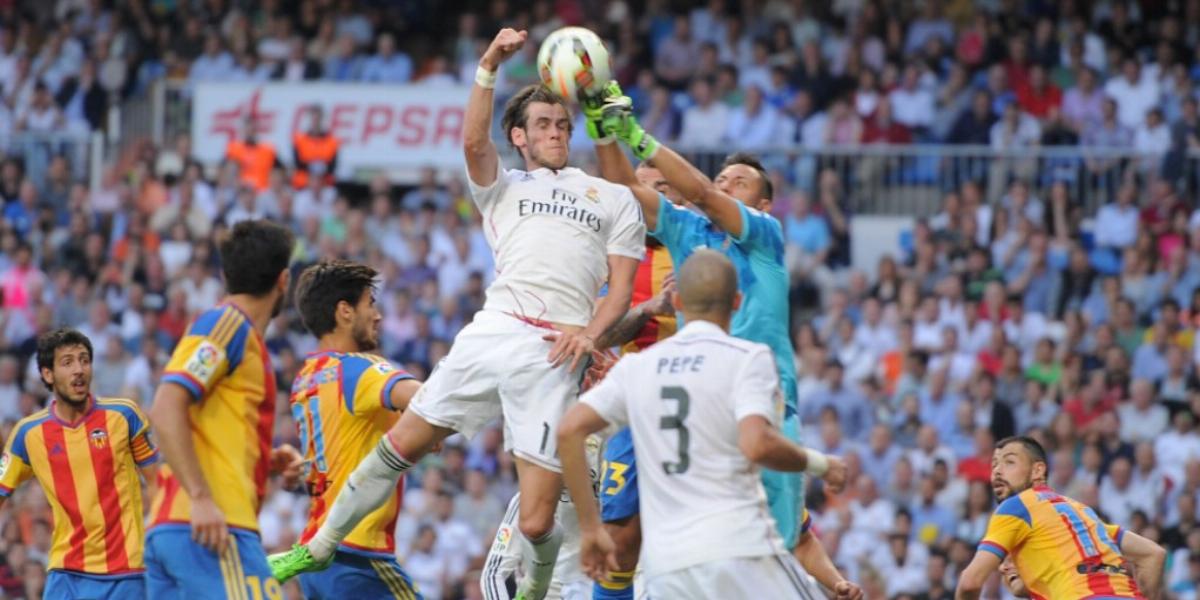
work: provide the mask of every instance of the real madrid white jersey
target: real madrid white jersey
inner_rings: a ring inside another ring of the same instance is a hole
[[[783,399],[771,351],[767,346],[732,337],[711,322],[692,321],[673,336],[639,353],[623,356],[602,381],[580,398],[613,426],[630,426],[637,463],[643,540],[642,563],[647,578],[716,560],[784,554],[788,553],[770,515],[758,468],[743,455],[738,444],[738,421],[759,414],[777,426],[783,414]]]
[[[589,175],[578,169],[569,167],[557,171],[541,168],[533,171],[501,170],[493,184],[482,188],[468,178],[471,194],[482,215],[485,236],[495,255],[496,277],[488,289],[484,309],[505,312],[528,318],[562,324],[584,326],[592,317],[596,297],[608,276],[607,255],[616,255],[642,260],[645,229],[638,204],[628,188]]]

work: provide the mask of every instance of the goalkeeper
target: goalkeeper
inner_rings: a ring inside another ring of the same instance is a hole
[[[687,161],[646,132],[633,116],[632,102],[613,81],[601,94],[583,103],[588,133],[595,141],[602,177],[630,188],[641,206],[648,232],[668,249],[674,265],[679,266],[698,248],[708,248],[724,253],[736,266],[743,303],[731,322],[731,335],[764,344],[772,349],[783,394],[779,408],[784,416],[782,430],[789,439],[799,442],[794,352],[789,333],[788,276],[784,261],[784,237],[780,222],[768,214],[772,206],[773,184],[761,163],[750,154],[738,153],[728,156],[715,180],[711,180]],[[762,470],[768,502],[780,534],[808,572],[840,597],[856,598],[862,593],[839,574],[818,541],[807,531],[801,536],[802,480],[799,474]],[[659,170],[667,183],[703,214],[674,205],[654,189],[639,182],[630,162],[616,141],[629,145],[636,157]],[[632,598],[626,582],[605,582],[596,585],[595,598]],[[620,556],[623,569],[637,557]]]

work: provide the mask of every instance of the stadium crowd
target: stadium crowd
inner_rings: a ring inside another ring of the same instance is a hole
[[[1030,433],[1052,450],[1051,485],[1171,550],[1166,585],[1172,598],[1191,599],[1200,591],[1200,343],[1200,220],[1185,154],[1199,145],[1200,2],[991,2],[755,1],[679,6],[666,2],[490,2],[476,10],[431,10],[432,2],[372,3],[320,0],[287,3],[67,0],[54,3],[0,2],[0,136],[8,153],[0,173],[0,416],[6,430],[46,401],[31,357],[35,336],[59,325],[76,326],[94,341],[96,393],[149,403],[169,351],[194,315],[222,295],[213,242],[238,220],[268,216],[297,232],[296,268],[330,256],[364,261],[382,270],[383,353],[422,379],[482,302],[493,261],[460,173],[424,172],[417,186],[398,187],[379,175],[364,189],[317,184],[296,190],[282,169],[260,191],[242,185],[235,161],[199,165],[185,136],[163,148],[132,140],[93,190],[78,175],[82,166],[56,151],[38,162],[14,134],[104,128],[106,106],[145,91],[154,80],[330,80],[429,85],[471,81],[479,52],[501,24],[529,29],[533,42],[501,71],[503,91],[533,80],[537,41],[562,24],[584,24],[610,39],[616,73],[654,136],[691,147],[762,149],[770,146],[937,142],[1009,149],[1043,145],[1112,146],[1144,152],[1152,162],[1088,163],[1087,169],[1119,173],[1097,213],[1087,214],[1064,180],[1008,174],[948,183],[941,211],[919,218],[910,237],[870,270],[851,268],[847,179],[820,167],[810,181],[785,168],[774,208],[788,240],[800,398],[808,445],[848,458],[854,483],[837,497],[812,487],[807,497],[820,536],[839,566],[874,598],[946,598],[984,530],[993,502],[988,484],[992,443],[1012,433]],[[410,476],[397,536],[401,561],[427,598],[478,598],[478,569],[516,482],[513,465],[496,427],[469,441],[457,439]],[[0,587],[6,597],[39,597],[52,517],[36,486],[26,486],[0,515]],[[295,438],[285,393],[305,354],[316,345],[287,310],[272,324],[267,341],[280,380],[278,442]],[[262,536],[269,551],[289,546],[304,525],[307,498],[274,486],[261,513]],[[585,135],[575,135],[576,163],[591,152]]]

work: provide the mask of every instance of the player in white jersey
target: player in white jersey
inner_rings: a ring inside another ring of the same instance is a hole
[[[783,415],[783,398],[770,348],[728,335],[731,315],[740,305],[736,272],[729,259],[712,250],[698,250],[678,270],[676,304],[687,324],[680,332],[639,353],[625,356],[570,410],[559,428],[559,445],[565,480],[580,517],[582,566],[589,576],[598,577],[615,564],[614,544],[601,525],[595,500],[591,499],[584,445],[585,436],[609,426],[629,425],[639,466],[640,505],[643,527],[642,563],[650,598],[804,598],[812,595],[798,564],[777,531],[769,511],[758,466],[784,471],[803,471],[821,478],[835,491],[845,484],[846,468],[840,459],[798,446],[782,435],[777,426]],[[842,598],[861,597],[858,588],[838,576],[833,590]]]
[[[527,545],[517,529],[517,509],[520,496],[519,491],[511,500],[491,546],[482,571],[480,584],[485,600],[511,600],[510,577],[514,582]],[[577,513],[565,489],[561,497],[556,519],[563,532],[563,540],[546,600],[592,600],[592,581],[582,571],[579,552],[580,536]],[[598,436],[590,436],[587,441],[587,458],[593,484],[594,498],[597,492],[600,480],[600,451],[602,442]]]
[[[643,255],[644,226],[637,203],[628,189],[566,166],[572,123],[565,101],[538,84],[518,91],[506,104],[501,124],[508,141],[524,158],[524,170],[501,170],[495,145],[490,138],[496,68],[523,47],[527,33],[504,28],[483,55],[464,116],[464,151],[471,194],[483,218],[486,237],[495,254],[497,273],[482,309],[456,338],[448,355],[439,363],[394,428],[352,474],[347,485],[352,493],[339,495],[325,522],[308,544],[271,558],[272,571],[281,581],[302,572],[322,569],[345,534],[392,493],[400,475],[455,431],[471,437],[491,420],[503,415],[505,447],[516,455],[520,494],[518,528],[532,547],[516,597],[542,600],[549,584],[562,536],[554,518],[563,485],[554,432],[566,409],[577,400],[582,370],[599,337],[623,316],[631,300],[634,272]],[[608,294],[598,301],[597,294],[607,281]]]

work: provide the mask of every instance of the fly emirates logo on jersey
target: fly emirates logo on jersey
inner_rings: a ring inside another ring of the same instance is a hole
[[[571,192],[558,188],[553,188],[549,203],[525,198],[518,200],[518,213],[520,217],[536,215],[547,215],[556,216],[580,223],[595,232],[601,231],[602,223],[600,216],[589,209],[589,205],[598,205],[599,200],[598,191],[594,188],[589,188],[585,195],[586,200]]]

